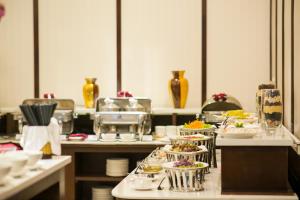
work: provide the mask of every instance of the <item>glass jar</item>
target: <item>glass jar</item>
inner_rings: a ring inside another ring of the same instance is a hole
[[[262,105],[262,91],[265,89],[275,89],[275,84],[271,83],[267,84],[261,84],[258,86],[258,90],[256,94],[256,108],[258,120],[261,124],[262,121],[262,109],[261,111]]]
[[[280,95],[280,90],[276,89],[266,89],[262,91],[262,112],[263,116],[262,120],[268,133],[273,132],[278,128],[281,127],[282,123],[283,108],[281,94]]]

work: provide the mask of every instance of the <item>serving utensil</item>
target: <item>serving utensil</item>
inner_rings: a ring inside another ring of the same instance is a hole
[[[167,177],[165,176],[161,181],[158,187],[157,186],[157,190],[163,190],[163,187],[162,189],[161,185],[165,179]]]

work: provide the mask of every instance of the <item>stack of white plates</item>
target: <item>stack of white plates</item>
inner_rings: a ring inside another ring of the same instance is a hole
[[[117,176],[115,177],[122,176],[126,176],[128,173],[128,163],[129,163],[128,159],[124,158],[110,158],[106,160],[106,175],[109,176]]]
[[[113,200],[113,196],[111,194],[112,189],[111,187],[107,187],[103,186],[104,187],[93,187],[92,190],[92,200]]]

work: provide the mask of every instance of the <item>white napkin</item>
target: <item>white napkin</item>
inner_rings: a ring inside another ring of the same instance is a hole
[[[50,124],[47,126],[24,126],[21,137],[20,144],[23,148],[25,150],[27,150],[40,151],[44,146],[47,142],[50,142],[52,151],[53,154],[57,155],[61,155],[60,134],[60,126],[59,126],[57,121],[55,118],[51,118]]]

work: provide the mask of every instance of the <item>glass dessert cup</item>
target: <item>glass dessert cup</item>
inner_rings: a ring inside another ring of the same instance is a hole
[[[263,90],[262,98],[263,102],[262,104],[263,122],[262,124],[266,127],[265,128],[267,135],[273,135],[281,128],[282,124],[283,107],[280,92],[280,90],[276,89],[266,89],[268,90]]]

